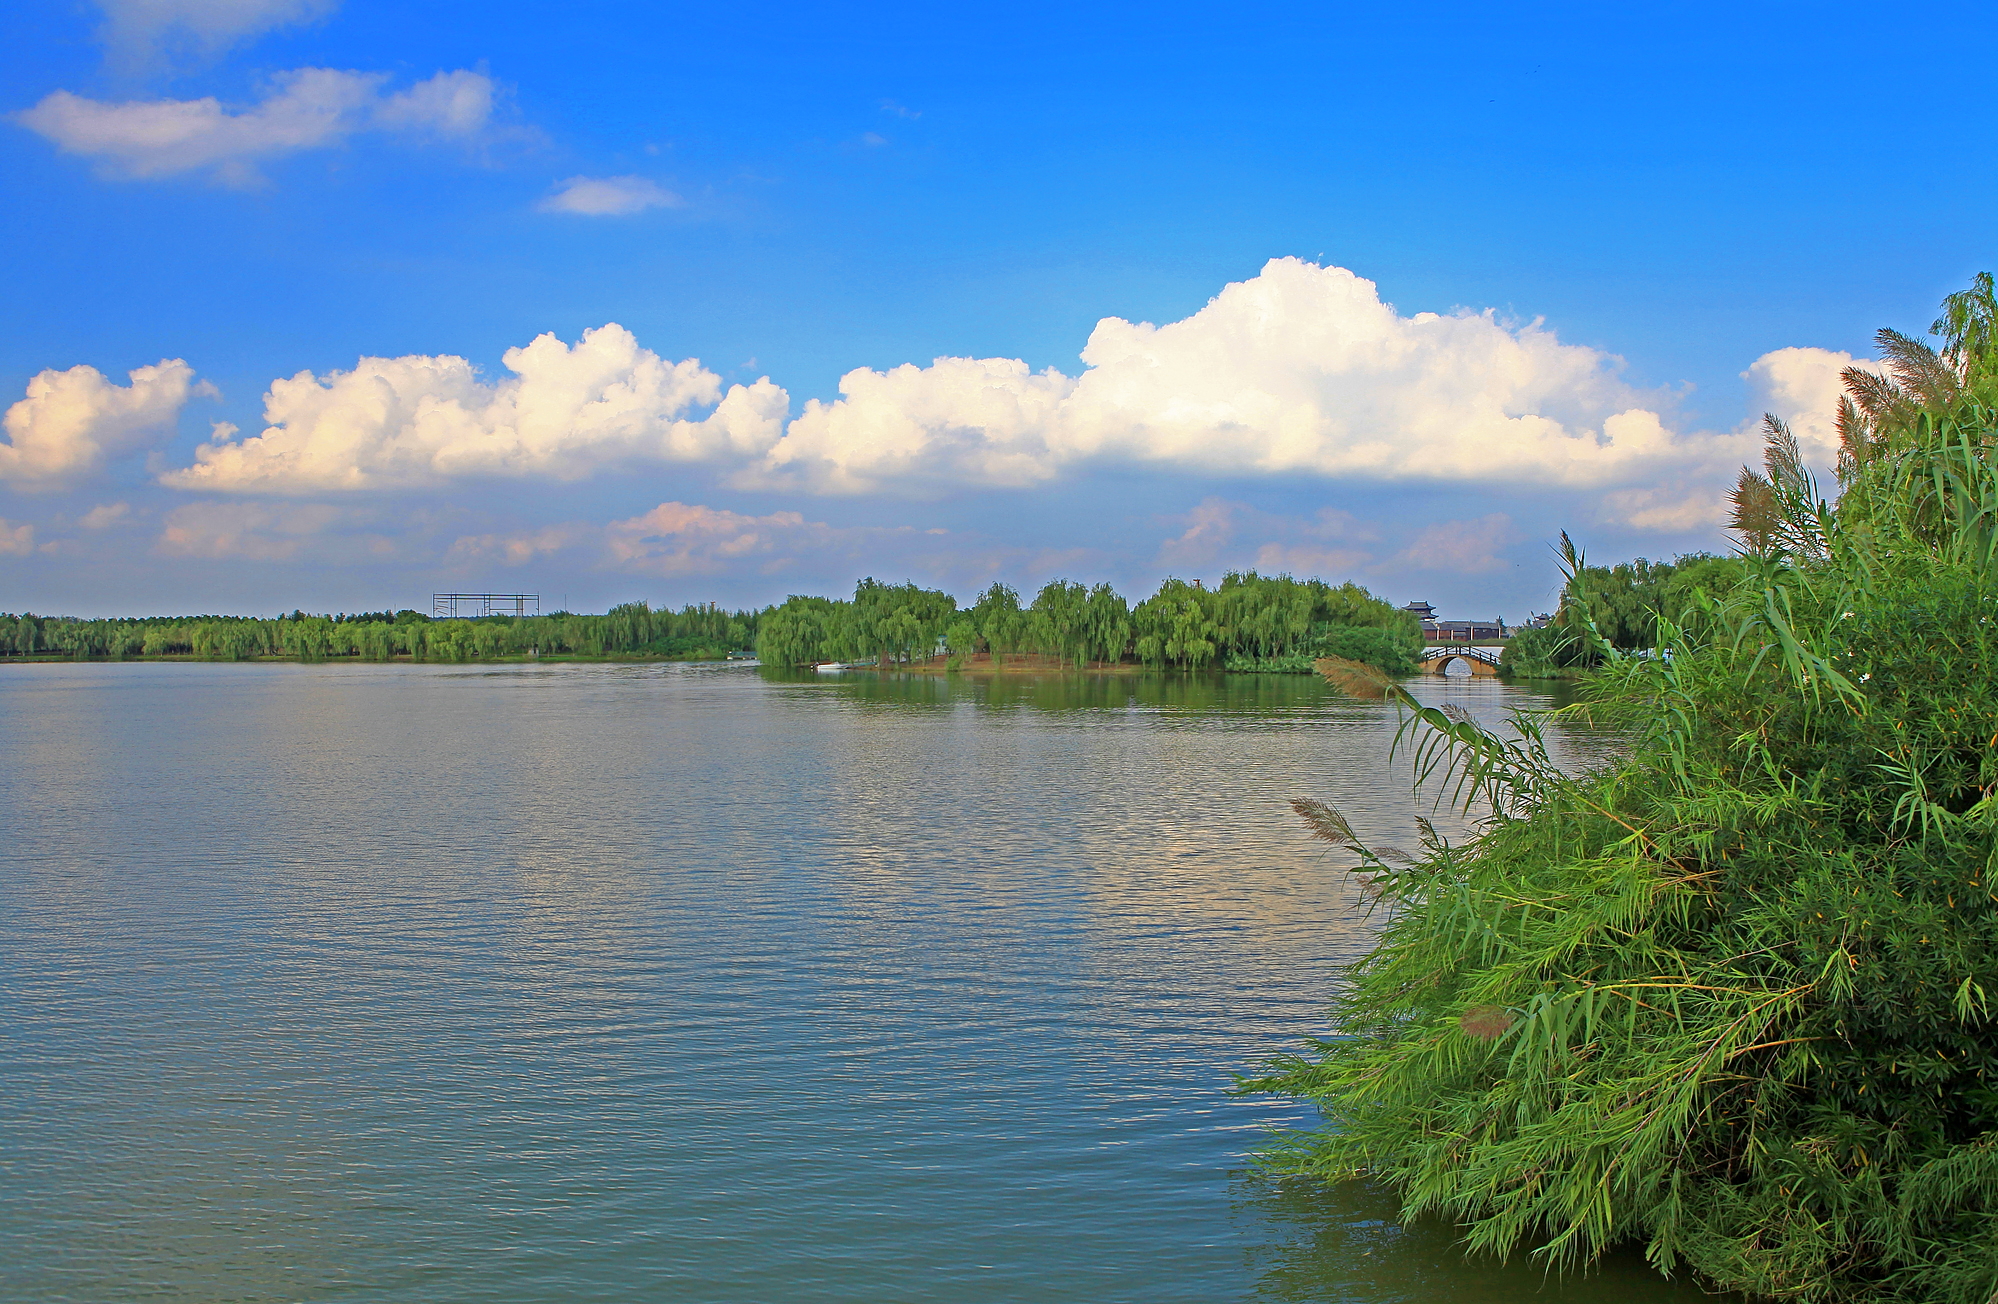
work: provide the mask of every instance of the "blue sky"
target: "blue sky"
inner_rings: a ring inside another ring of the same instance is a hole
[[[1993,262],[1993,75],[1970,52],[1993,36],[1989,7],[1935,6],[1884,22],[1876,8],[1712,5],[1607,15],[1600,7],[1075,6],[946,11],[933,6],[385,5],[352,0],[124,0],[12,7],[0,23],[4,254],[14,310],[0,320],[0,607],[86,614],[420,606],[433,588],[537,589],[580,610],[624,599],[763,603],[793,591],[840,592],[862,573],[971,590],[1062,575],[1125,587],[1251,565],[1326,575],[1468,616],[1544,609],[1557,580],[1547,542],[1566,527],[1602,559],[1724,547],[1717,506],[1765,408],[1822,437],[1839,366],[1866,359],[1875,327],[1924,328],[1938,299]]]

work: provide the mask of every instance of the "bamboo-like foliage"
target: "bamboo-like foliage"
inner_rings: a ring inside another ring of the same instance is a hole
[[[1772,427],[1765,527],[1750,540],[1740,585],[1659,617],[1657,645],[1641,656],[1598,645],[1600,668],[1575,711],[1629,730],[1629,756],[1600,772],[1565,775],[1550,763],[1532,719],[1503,737],[1392,688],[1418,772],[1444,782],[1487,823],[1468,847],[1429,842],[1411,862],[1363,844],[1329,806],[1302,810],[1315,833],[1346,848],[1380,900],[1382,939],[1338,996],[1330,1034],[1242,1085],[1316,1100],[1327,1127],[1278,1139],[1265,1158],[1277,1168],[1333,1179],[1367,1176],[1398,1188],[1407,1214],[1457,1219],[1471,1248],[1579,1267],[1617,1243],[1640,1242],[1654,1265],[1758,1296],[1807,1301],[1932,1301],[1989,1304],[1998,1296],[1998,638],[1998,419],[1964,385],[1943,412],[1920,406],[1852,464],[1837,508],[1819,502],[1786,433]]]

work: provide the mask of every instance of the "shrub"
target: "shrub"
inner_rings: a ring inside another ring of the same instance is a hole
[[[1317,1100],[1329,1126],[1280,1140],[1265,1158],[1277,1168],[1329,1178],[1382,1178],[1400,1192],[1405,1212],[1459,1219],[1471,1247],[1580,1266],[1618,1242],[1639,1241],[1660,1270],[1691,1270],[1720,1287],[1804,1301],[1917,1300],[1986,1304],[1998,1289],[1998,716],[1998,524],[1998,416],[1974,406],[1943,419],[1923,417],[1890,448],[1855,466],[1838,509],[1814,503],[1791,447],[1774,440],[1760,551],[1744,559],[1738,585],[1658,617],[1661,656],[1625,656],[1578,613],[1579,632],[1601,666],[1576,711],[1632,731],[1628,757],[1599,773],[1565,776],[1551,765],[1530,717],[1504,738],[1400,694],[1418,774],[1448,773],[1490,822],[1471,846],[1450,846],[1426,831],[1419,857],[1364,848],[1332,807],[1299,803],[1320,835],[1354,850],[1387,912],[1380,942],[1336,999],[1332,1034],[1242,1085]]]
[[[1407,630],[1357,627],[1332,627],[1318,637],[1312,650],[1313,657],[1334,656],[1371,665],[1390,676],[1401,677],[1415,673],[1422,645],[1419,635],[1411,636]]]

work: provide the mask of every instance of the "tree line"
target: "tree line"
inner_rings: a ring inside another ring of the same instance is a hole
[[[1657,562],[1641,558],[1608,566],[1580,565],[1564,592],[1555,614],[1545,627],[1520,629],[1507,643],[1500,660],[1501,673],[1529,678],[1562,677],[1600,665],[1603,645],[1623,652],[1655,647],[1660,611],[1687,613],[1698,609],[1701,595],[1722,594],[1739,584],[1746,573],[1744,559],[1697,552]],[[1592,627],[1598,638],[1587,637],[1585,626]]]
[[[0,613],[0,654],[22,657],[59,656],[81,659],[124,659],[134,657],[185,657],[234,661],[276,656],[314,662],[338,659],[461,662],[528,656],[590,656],[624,655],[715,660],[754,644],[759,613],[689,605],[675,612],[632,601],[598,616],[562,612],[532,617],[494,616],[437,620],[414,610],[311,616],[300,611],[274,618],[222,616],[116,618],[92,620]]]
[[[964,607],[944,591],[862,580],[850,601],[796,594],[760,615],[756,653],[765,664],[786,667],[861,660],[887,664],[944,656],[959,663],[981,654],[1002,667],[1011,658],[1031,657],[1078,667],[1135,663],[1149,667],[1307,673],[1313,659],[1330,652],[1369,662],[1394,675],[1411,672],[1423,646],[1418,618],[1354,585],[1232,571],[1212,590],[1200,582],[1168,578],[1153,595],[1133,604],[1107,584],[1088,585],[1063,579],[1050,580],[1025,605],[1016,589],[997,581]]]
[[[982,655],[1001,665],[1024,658],[1080,667],[1132,663],[1158,668],[1308,673],[1313,659],[1330,653],[1366,662],[1396,676],[1411,672],[1423,646],[1418,619],[1355,585],[1246,572],[1228,573],[1217,587],[1174,578],[1134,605],[1108,585],[1050,580],[1026,603],[1014,588],[995,582],[965,606],[945,591],[864,579],[849,600],[799,595],[758,612],[689,605],[676,612],[632,601],[600,615],[497,616],[436,620],[413,610],[265,618],[218,616],[81,619],[0,613],[0,655],[92,659],[144,657],[337,659],[463,662],[527,656],[635,656],[710,660],[752,649],[765,664],[782,668],[855,661],[898,664],[944,656],[959,662]]]

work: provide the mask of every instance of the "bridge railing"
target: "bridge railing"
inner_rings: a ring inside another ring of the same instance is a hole
[[[1499,664],[1502,650],[1483,646],[1462,644],[1458,645],[1430,645],[1426,647],[1422,658],[1425,662],[1443,660],[1453,657],[1462,657],[1494,666]]]

